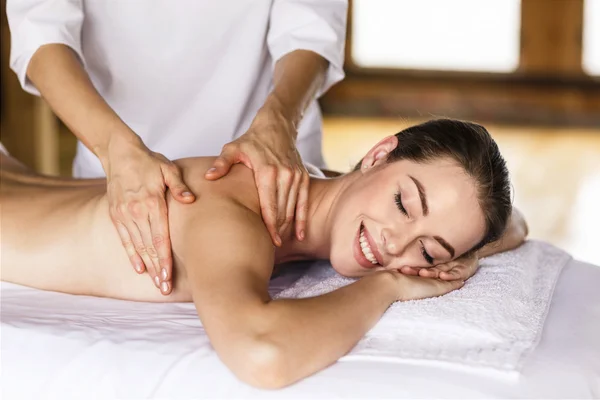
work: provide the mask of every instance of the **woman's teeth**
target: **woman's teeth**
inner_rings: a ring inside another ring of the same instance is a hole
[[[367,260],[368,260],[373,264],[378,264],[378,263],[370,248],[369,243],[364,234],[364,228],[361,230],[359,239],[361,248],[363,253]]]

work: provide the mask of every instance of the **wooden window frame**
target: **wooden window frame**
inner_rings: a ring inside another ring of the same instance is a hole
[[[332,88],[321,102],[324,111],[331,114],[383,116],[404,116],[445,115],[454,117],[514,123],[534,123],[548,125],[600,126],[600,77],[587,75],[582,68],[584,0],[521,0],[521,33],[519,67],[513,72],[504,73],[492,72],[449,71],[361,67],[355,64],[352,55],[352,1],[350,0],[345,53],[346,80]]]

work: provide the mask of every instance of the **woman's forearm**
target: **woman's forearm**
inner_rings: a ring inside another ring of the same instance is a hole
[[[521,245],[524,241],[528,234],[528,226],[522,214],[517,209],[513,207],[511,216],[504,234],[500,239],[485,246],[478,252],[478,256],[481,258],[513,249]]]
[[[121,145],[128,143],[137,143],[139,138],[118,116],[108,105],[95,89],[87,74],[74,53],[69,47],[61,44],[49,44],[39,48],[32,58],[27,71],[27,76],[58,116],[82,142],[104,162],[112,139],[117,141]]]
[[[266,304],[262,314],[261,323],[264,333],[260,334],[260,341],[271,349],[273,357],[268,357],[265,366],[259,369],[261,376],[257,377],[259,386],[280,387],[288,385],[325,368],[350,351],[368,330],[372,328],[391,304],[397,300],[398,291],[396,280],[390,273],[379,273],[361,279],[354,283],[324,295],[305,299],[283,299],[272,301]]]

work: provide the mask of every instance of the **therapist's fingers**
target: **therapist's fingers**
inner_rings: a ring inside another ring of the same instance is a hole
[[[273,242],[277,246],[281,246],[282,241],[277,228],[277,202],[276,189],[277,185],[276,178],[277,171],[275,167],[270,165],[267,165],[256,171],[254,175],[258,191],[262,217],[264,222]]]
[[[306,228],[308,209],[308,199],[310,179],[308,172],[304,170],[301,177],[300,186],[298,192],[298,196],[296,206],[296,223],[295,227],[297,239],[301,241],[305,239]]]
[[[215,160],[212,165],[210,169],[207,170],[205,174],[205,178],[211,180],[215,180],[227,175],[231,168],[236,162],[237,147],[233,144],[229,143],[229,144],[224,145],[221,153]]]
[[[113,218],[113,223],[117,229],[117,231],[121,240],[122,244],[125,249],[129,259],[136,272],[141,274],[146,270],[145,265],[143,261],[137,252],[135,248],[134,244],[128,231],[123,223]]]
[[[129,234],[134,245],[135,250],[140,257],[143,261],[150,276],[155,286],[159,287],[159,282],[155,279],[156,275],[156,270],[147,250],[139,228],[133,220],[123,222]]]
[[[285,219],[284,228],[287,228],[292,223],[294,219],[296,206],[297,202],[298,194],[302,178],[302,174],[300,170],[296,170],[294,175],[292,184],[289,193],[285,210]]]
[[[180,202],[185,204],[195,202],[195,197],[193,193],[185,183],[182,176],[180,168],[175,164],[170,162],[162,167],[162,171],[165,185],[168,187],[170,192],[175,199]]]
[[[293,217],[290,217],[288,222],[287,211],[287,206],[294,180],[294,173],[290,167],[280,166],[277,169],[277,208],[276,225],[277,231],[281,234]]]
[[[145,217],[147,218],[134,220],[135,224],[138,228],[141,239],[141,243],[136,246],[136,249],[146,263],[147,269],[151,276],[155,285],[160,289],[160,270],[158,258],[158,254],[153,244],[153,241],[150,223],[149,216]]]
[[[156,261],[159,270],[158,274],[160,282],[160,290],[162,294],[166,295],[170,293],[172,289],[172,266],[173,264],[167,212],[167,207],[165,199],[161,198],[156,198],[156,202],[150,210],[149,217],[151,232],[151,238],[153,247],[156,253]]]

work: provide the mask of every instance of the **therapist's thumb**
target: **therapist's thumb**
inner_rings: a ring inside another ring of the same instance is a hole
[[[178,201],[184,203],[190,203],[194,201],[195,197],[192,192],[184,182],[182,178],[181,174],[178,169],[177,172],[173,171],[164,174],[165,183],[168,187],[173,197]]]
[[[214,162],[211,168],[206,171],[205,176],[208,179],[212,180],[220,178],[224,176],[229,172],[231,168],[234,163],[233,158],[228,156],[227,154],[221,154]]]

